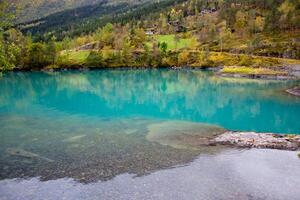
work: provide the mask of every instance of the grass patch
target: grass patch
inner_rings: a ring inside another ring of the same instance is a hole
[[[244,67],[224,67],[222,71],[223,73],[236,74],[254,75],[287,75],[287,72],[276,70],[268,68],[262,68]]]
[[[168,50],[174,50],[178,49],[187,48],[191,45],[191,39],[179,39],[176,43],[175,35],[159,35],[157,38],[160,43],[165,42],[168,44]]]
[[[66,54],[65,54],[68,60],[74,63],[80,63],[78,64],[84,63],[87,57],[89,56],[90,52],[91,51],[73,51],[71,52],[70,52]]]
[[[189,48],[187,47],[191,46],[192,39],[187,38],[185,39],[180,38],[176,43],[175,35],[173,34],[169,34],[171,35],[159,35],[153,36],[157,41],[158,42],[163,43],[163,42],[167,43],[167,50],[177,50],[185,48]],[[148,42],[147,45],[150,47],[152,47],[152,42]]]

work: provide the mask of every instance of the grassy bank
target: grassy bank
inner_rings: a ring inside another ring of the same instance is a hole
[[[288,59],[272,57],[259,56],[255,56],[243,54],[234,54],[223,52],[207,52],[196,50],[187,51],[189,50],[184,50],[182,51],[170,51],[162,56],[168,57],[173,56],[177,56],[176,60],[177,59],[187,60],[188,63],[193,66],[203,66],[207,67],[226,66],[236,66],[259,67],[274,67],[287,65],[300,64],[300,60],[292,59]],[[84,64],[92,51],[88,50],[84,51],[70,51],[61,53],[60,58],[64,62],[71,64],[73,63],[78,64]],[[109,59],[110,55],[111,56],[117,55],[118,51],[110,50],[102,50],[101,53],[104,58]],[[132,51],[133,55],[142,55],[145,51]],[[183,54],[187,57],[186,59],[182,58]],[[150,56],[153,52],[149,52]],[[172,63],[175,65],[177,63]]]
[[[289,66],[300,65],[300,60],[289,59],[270,57],[258,56],[254,56],[243,54],[234,54],[223,52],[208,52],[195,50],[168,51],[165,53],[161,52],[159,53],[140,51],[131,51],[129,57],[126,57],[125,53],[121,51],[110,50],[92,51],[87,50],[83,51],[74,51],[62,52],[58,59],[56,67],[51,66],[47,68],[61,68],[108,67],[176,67],[186,67],[205,68],[209,67],[212,68],[217,67],[222,69],[219,72],[226,74],[260,75],[281,76],[289,76]]]
[[[102,50],[98,51],[92,50],[72,50],[60,52],[58,57],[54,65],[50,65],[45,69],[78,68],[84,68],[103,67],[107,68],[120,67],[179,67],[211,68],[218,67],[220,73],[227,74],[256,75],[285,76],[289,76],[289,66],[300,65],[300,60],[260,56],[255,56],[244,54],[235,54],[224,52],[213,52],[197,50],[189,50],[184,48],[180,50],[169,50],[165,52],[157,51],[159,52],[154,52],[151,50],[147,52],[143,50],[123,52],[125,51],[107,50]],[[170,39],[172,36],[164,37],[161,39]],[[181,45],[185,45],[186,43],[182,41]]]
[[[261,68],[243,67],[224,67],[221,71],[222,73],[229,74],[235,74],[252,75],[262,75],[279,76],[277,75],[283,76],[287,76],[288,74],[288,72],[279,70],[276,70],[268,68]]]

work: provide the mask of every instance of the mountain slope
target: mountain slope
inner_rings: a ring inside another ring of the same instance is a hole
[[[100,3],[107,4],[105,5],[112,6],[117,6],[117,5],[126,3],[129,4],[138,4],[142,2],[148,1],[150,0],[94,0],[9,0],[9,2],[13,8],[18,8],[17,23],[26,22],[42,18],[54,13],[60,12],[65,10],[83,7],[83,6],[96,5]]]
[[[19,28],[25,33],[29,32],[36,36],[40,37],[47,40],[47,37],[56,36],[56,38],[61,39],[67,36],[74,37],[72,36],[80,35],[92,32],[109,22],[114,23],[124,23],[142,18],[147,16],[150,14],[160,12],[169,7],[179,3],[185,2],[187,0],[171,0],[151,1],[147,0],[135,1],[123,1],[119,0],[117,1],[109,1],[67,10],[61,12],[55,13],[43,18],[28,22],[19,24]]]

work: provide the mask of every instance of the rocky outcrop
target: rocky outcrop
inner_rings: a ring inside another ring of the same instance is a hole
[[[300,135],[288,135],[278,134],[266,133],[244,132],[235,132],[229,131],[218,136],[212,140],[212,144],[218,145],[217,144],[234,146],[238,147],[251,148],[268,148],[272,149],[291,150],[295,151],[300,149]]]
[[[295,96],[300,96],[300,87],[294,87],[294,88],[286,90],[286,92]]]
[[[95,50],[99,49],[99,43],[97,42],[92,42],[81,46],[75,49],[78,51],[81,50]]]

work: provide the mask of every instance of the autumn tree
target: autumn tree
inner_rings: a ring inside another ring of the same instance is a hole
[[[52,37],[50,41],[48,43],[45,48],[46,48],[45,51],[47,59],[48,62],[52,65],[54,65],[56,61],[57,55],[57,49],[55,41],[56,40],[55,37]]]
[[[248,18],[247,13],[244,13],[246,12],[240,10],[240,11],[237,12],[236,15],[235,25],[234,26],[236,31],[239,35],[243,36],[245,32],[246,27],[247,29]]]
[[[98,51],[91,51],[89,55],[86,59],[86,66],[91,67],[99,67],[99,66],[103,65],[103,58],[102,51],[96,52]]]
[[[131,36],[131,42],[134,47],[139,48],[143,48],[145,41],[146,43],[146,38],[147,36],[144,30],[145,29],[139,28],[135,28],[133,31],[133,32]]]
[[[34,43],[30,46],[29,53],[29,63],[30,67],[35,68],[41,68],[47,64],[45,57],[45,45],[42,43]]]
[[[189,51],[185,50],[184,50],[180,52],[178,56],[178,65],[181,66],[188,65],[190,59],[190,55]]]

